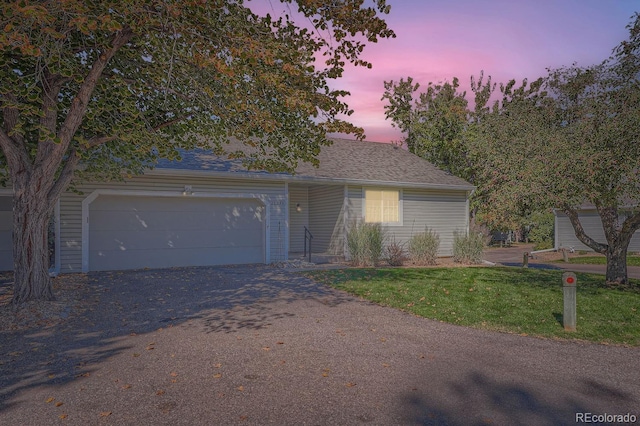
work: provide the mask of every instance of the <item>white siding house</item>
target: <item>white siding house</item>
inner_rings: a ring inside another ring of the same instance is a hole
[[[119,182],[86,183],[76,186],[80,193],[68,192],[61,197],[56,213],[56,258],[54,269],[61,273],[106,270],[278,262],[303,253],[306,229],[313,235],[312,252],[347,256],[346,235],[350,227],[361,221],[380,222],[389,236],[402,243],[428,226],[440,234],[442,256],[451,255],[453,231],[466,231],[468,227],[468,197],[474,186],[436,168],[428,162],[394,145],[338,139],[320,151],[318,168],[304,163],[292,174],[249,171],[238,161],[215,156],[205,151],[184,152],[182,161],[161,161],[153,171]],[[0,191],[0,270],[11,269],[11,189]]]

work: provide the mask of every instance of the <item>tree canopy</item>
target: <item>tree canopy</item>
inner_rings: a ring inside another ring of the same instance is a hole
[[[588,66],[573,65],[549,70],[547,75],[531,82],[525,79],[520,84],[514,80],[499,85],[499,91],[489,80],[471,78],[471,88],[475,96],[475,110],[468,109],[464,92],[459,94],[457,77],[450,83],[430,84],[417,101],[413,97],[420,87],[410,77],[397,83],[385,82],[386,115],[404,132],[409,149],[447,170],[474,183],[477,187],[473,203],[482,214],[482,219],[492,225],[509,224],[536,217],[535,213],[554,208],[566,214],[573,226],[578,239],[593,250],[607,256],[607,282],[627,283],[626,255],[631,238],[640,225],[640,15],[636,13],[628,27],[630,37],[614,49],[611,56],[599,64]],[[584,230],[579,213],[584,206],[596,208],[602,222],[606,240],[598,242]]]
[[[44,226],[58,198],[75,178],[120,178],[123,174],[136,174],[153,165],[157,159],[179,157],[178,148],[206,147],[221,150],[232,135],[254,148],[248,158],[252,166],[274,170],[292,170],[298,161],[314,161],[327,132],[344,132],[363,137],[363,131],[338,117],[352,113],[343,98],[348,92],[330,89],[329,80],[341,77],[346,64],[370,67],[361,57],[365,44],[396,36],[381,17],[391,10],[384,0],[377,0],[368,6],[359,1],[282,0],[305,20],[304,27],[289,16],[274,18],[253,13],[248,2],[240,0],[96,0],[4,1],[0,7],[0,111],[0,178],[12,184],[14,199],[14,255],[16,282],[14,301],[50,297],[43,244]],[[242,149],[233,155],[244,157]]]
[[[529,84],[525,81],[519,86],[513,81],[501,86],[502,99],[495,101],[490,112],[479,125],[479,130],[472,149],[480,159],[482,180],[492,188],[487,200],[492,206],[499,206],[498,212],[507,212],[523,206],[552,207],[565,213],[573,225],[577,238],[595,251],[607,255],[607,281],[613,283],[627,283],[626,254],[631,237],[640,227],[640,143],[640,48],[639,14],[629,26],[630,38],[619,45],[612,56],[600,64],[584,67],[576,65],[549,70],[548,76]],[[597,241],[585,231],[579,216],[580,209],[588,205],[596,208],[603,225],[605,241]]]

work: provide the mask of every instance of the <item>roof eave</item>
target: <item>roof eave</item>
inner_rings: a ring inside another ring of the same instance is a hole
[[[266,180],[286,182],[302,182],[343,185],[347,184],[371,186],[398,187],[428,189],[471,191],[475,190],[475,186],[468,184],[447,184],[393,181],[386,181],[319,177],[284,174],[256,173],[252,172],[232,172],[201,170],[169,169],[158,168],[149,170],[145,174],[149,175],[168,176],[201,177],[231,178],[245,180],[259,179]]]

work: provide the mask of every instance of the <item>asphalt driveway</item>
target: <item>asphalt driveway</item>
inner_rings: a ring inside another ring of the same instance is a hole
[[[53,327],[27,332],[0,332],[0,424],[226,425],[231,424],[326,425],[461,424],[549,425],[572,424],[581,413],[640,416],[640,349],[566,341],[557,341],[475,330],[432,321],[362,301],[312,282],[292,271],[259,266],[253,267],[194,268],[93,274],[88,277],[89,290],[82,294],[86,310]]]

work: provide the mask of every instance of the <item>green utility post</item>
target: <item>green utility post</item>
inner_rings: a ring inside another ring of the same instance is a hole
[[[564,306],[563,319],[563,323],[565,331],[576,331],[577,305],[576,298],[576,291],[577,279],[575,273],[571,272],[565,272],[562,276]]]

